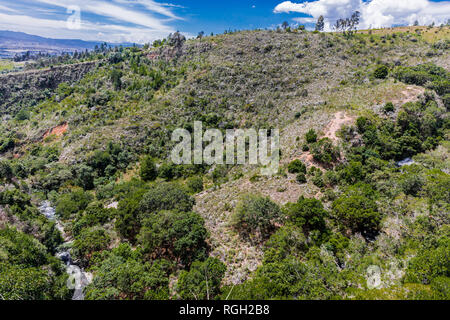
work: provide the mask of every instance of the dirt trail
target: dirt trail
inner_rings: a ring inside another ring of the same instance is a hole
[[[331,121],[327,126],[325,130],[325,134],[324,137],[328,138],[335,142],[337,142],[339,138],[336,135],[339,130],[345,125],[349,125],[353,123],[354,122],[354,118],[349,116],[345,114],[346,113],[342,111],[337,113],[336,113],[334,117]]]

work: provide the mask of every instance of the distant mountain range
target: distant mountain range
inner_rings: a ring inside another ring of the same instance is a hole
[[[95,48],[95,46],[100,46],[103,42],[86,41],[74,39],[54,39],[41,37],[20,32],[6,31],[0,31],[0,58],[10,58],[28,51],[35,53],[42,52],[40,53],[58,54],[66,52],[84,51],[85,49],[91,50]],[[134,44],[130,43],[108,43],[108,45],[115,46],[130,46]]]

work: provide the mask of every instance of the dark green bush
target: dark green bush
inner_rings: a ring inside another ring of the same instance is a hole
[[[383,110],[385,114],[391,113],[395,111],[395,108],[392,102],[388,102],[384,107],[385,108]]]
[[[374,192],[370,186],[359,184],[351,188],[332,203],[333,215],[338,223],[354,232],[360,232],[364,235],[372,235],[377,232],[381,228],[382,213],[379,212],[378,207],[373,197],[373,192]]]
[[[168,272],[170,269],[169,263],[163,260],[159,260],[148,263],[143,262],[140,255],[140,250],[134,250],[127,244],[120,244],[119,247],[114,249],[110,252],[106,252],[102,255],[100,264],[96,268],[96,275],[93,281],[86,289],[86,300],[120,300],[124,299],[131,300],[164,300],[169,299],[169,279]]]
[[[299,184],[303,184],[307,182],[307,179],[305,174],[304,173],[300,173],[296,176],[296,180]]]
[[[301,173],[306,174],[306,167],[301,160],[297,159],[293,161],[288,165],[288,172],[293,174],[294,173]]]
[[[187,180],[187,186],[191,192],[195,194],[203,191],[203,178],[199,176],[195,176],[190,178]]]
[[[280,221],[282,217],[280,209],[276,203],[272,202],[269,198],[265,198],[261,196],[253,195],[245,195],[238,204],[234,213],[231,218],[231,223],[235,229],[245,236],[253,238],[254,237],[263,239],[268,238],[275,229],[275,223]]]
[[[317,142],[317,138],[318,138],[316,131],[314,129],[310,129],[306,134],[305,138],[307,143],[309,144]]]
[[[195,203],[195,199],[188,195],[184,189],[176,184],[172,183],[160,183],[150,189],[143,197],[140,203],[140,208],[141,212],[146,213],[150,213],[159,211],[164,210],[171,210],[182,211],[186,212],[191,211]]]
[[[56,204],[56,214],[64,219],[68,219],[74,214],[80,211],[85,210],[88,205],[92,200],[92,196],[88,193],[80,189],[76,189],[69,193],[61,195],[58,200]]]
[[[325,165],[329,165],[335,162],[339,159],[340,153],[338,148],[332,144],[332,140],[328,138],[324,138],[319,141],[313,144],[311,150],[314,160]]]
[[[158,174],[157,170],[156,165],[152,159],[151,157],[147,156],[145,157],[144,157],[141,163],[140,174],[141,179],[145,181],[153,181],[157,178]]]
[[[388,76],[389,72],[389,68],[388,67],[384,65],[380,65],[375,69],[373,74],[375,78],[380,79],[384,79]]]
[[[302,229],[307,236],[311,231],[316,230],[322,233],[326,230],[326,225],[325,220],[329,215],[325,209],[320,201],[316,199],[309,199],[302,196],[299,199],[297,203],[287,204],[284,209],[288,216],[289,221],[293,223],[296,226]]]
[[[207,245],[205,241],[208,235],[208,233],[204,226],[204,221],[201,216],[193,212],[182,212],[162,211],[143,220],[143,226],[138,237],[140,243],[147,254],[161,258],[164,257],[182,264],[188,267],[194,260],[203,260],[207,254]]]
[[[107,249],[110,243],[111,239],[106,230],[100,227],[92,227],[94,228],[83,229],[77,237],[76,235],[73,245],[76,254],[82,261],[84,265],[89,265],[90,259],[95,252],[99,252]]]
[[[3,160],[1,161],[0,162],[0,182],[1,180],[5,180],[10,181],[13,176],[13,171],[11,166],[9,162],[4,160]]]
[[[196,261],[192,265],[189,271],[182,271],[177,284],[178,293],[182,299],[191,300],[212,300],[220,294],[221,283],[226,271],[226,266],[219,259],[210,257],[203,262]]]

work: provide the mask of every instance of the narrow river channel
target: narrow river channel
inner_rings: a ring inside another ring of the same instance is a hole
[[[44,215],[50,220],[55,222],[58,230],[60,231],[64,238],[64,242],[61,248],[56,255],[66,266],[66,270],[69,275],[69,280],[67,284],[70,289],[74,289],[72,300],[84,300],[84,290],[87,285],[92,281],[92,274],[86,272],[82,269],[72,260],[72,256],[69,249],[64,248],[71,248],[72,242],[66,235],[63,225],[60,220],[57,219],[55,210],[49,201],[44,201],[39,208],[40,212]]]

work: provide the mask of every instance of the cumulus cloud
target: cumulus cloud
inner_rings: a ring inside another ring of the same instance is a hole
[[[288,1],[283,2],[277,5],[274,10],[275,13],[289,13],[294,12],[308,15],[316,20],[320,15],[324,16],[326,30],[330,30],[335,21],[340,18],[350,17],[354,11],[360,11],[361,15],[361,19],[360,28],[370,28],[391,27],[395,25],[412,25],[417,19],[421,25],[431,24],[433,21],[437,24],[446,23],[450,16],[450,1],[439,2],[435,2],[427,0],[373,0],[369,1],[355,0],[318,0],[309,2],[295,3]]]
[[[303,24],[314,23],[317,21],[315,18],[307,17],[296,17],[298,18],[293,18],[293,21]]]

